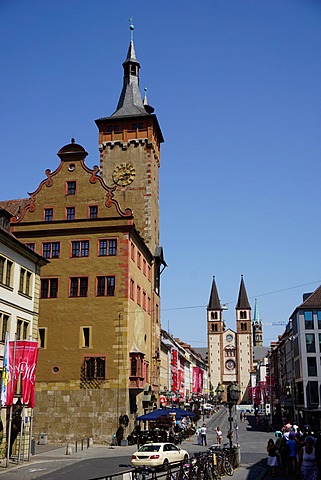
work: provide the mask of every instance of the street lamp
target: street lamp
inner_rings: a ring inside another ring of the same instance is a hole
[[[240,395],[240,390],[239,386],[235,383],[230,386],[229,391],[229,400],[228,404],[229,412],[229,426],[230,424],[229,431],[229,436],[228,434],[230,445],[230,449],[232,449],[232,424],[233,420],[232,413],[232,409],[239,399]]]
[[[216,393],[216,397],[219,402],[221,402],[222,398],[223,398],[224,388],[221,384],[220,382],[219,382],[217,387],[215,391]]]

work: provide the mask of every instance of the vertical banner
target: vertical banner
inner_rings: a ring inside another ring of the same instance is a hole
[[[8,342],[8,378],[6,388],[6,397],[4,405],[12,405],[14,395],[19,377],[21,373],[22,404],[32,408],[34,408],[34,402],[35,376],[38,352],[38,342],[34,341],[19,340],[15,342],[13,341]]]
[[[3,365],[2,375],[1,388],[1,406],[5,406],[7,401],[7,393],[9,377],[9,363],[8,365],[9,359],[9,335],[6,331],[5,340],[4,352]]]
[[[203,387],[203,370],[199,367],[193,367],[193,384],[192,391],[196,393],[202,393]]]

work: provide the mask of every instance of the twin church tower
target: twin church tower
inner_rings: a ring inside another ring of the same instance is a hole
[[[209,302],[207,309],[208,358],[208,364],[210,380],[213,389],[215,390],[219,384],[223,385],[225,393],[223,399],[226,399],[226,394],[228,387],[236,382],[240,388],[240,401],[247,401],[247,390],[250,385],[250,377],[253,370],[253,346],[257,346],[262,345],[262,323],[259,318],[258,313],[257,304],[255,304],[254,317],[253,325],[251,318],[251,309],[242,275],[236,307],[236,332],[231,329],[226,329],[223,317],[223,311],[227,308],[221,305],[216,284],[215,277],[213,278]]]

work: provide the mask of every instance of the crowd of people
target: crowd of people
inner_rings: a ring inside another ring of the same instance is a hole
[[[292,425],[288,423],[282,429],[275,432],[275,439],[270,438],[267,445],[267,455],[268,453],[267,464],[271,469],[273,478],[276,474],[276,468],[280,467],[284,476],[288,477],[291,473],[298,475],[301,480],[316,480],[321,479],[321,431],[315,436],[306,425],[303,431],[296,425]]]

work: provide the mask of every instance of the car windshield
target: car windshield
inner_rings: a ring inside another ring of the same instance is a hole
[[[139,450],[139,452],[158,452],[160,448],[160,445],[155,445],[152,444],[148,445],[143,445]]]

